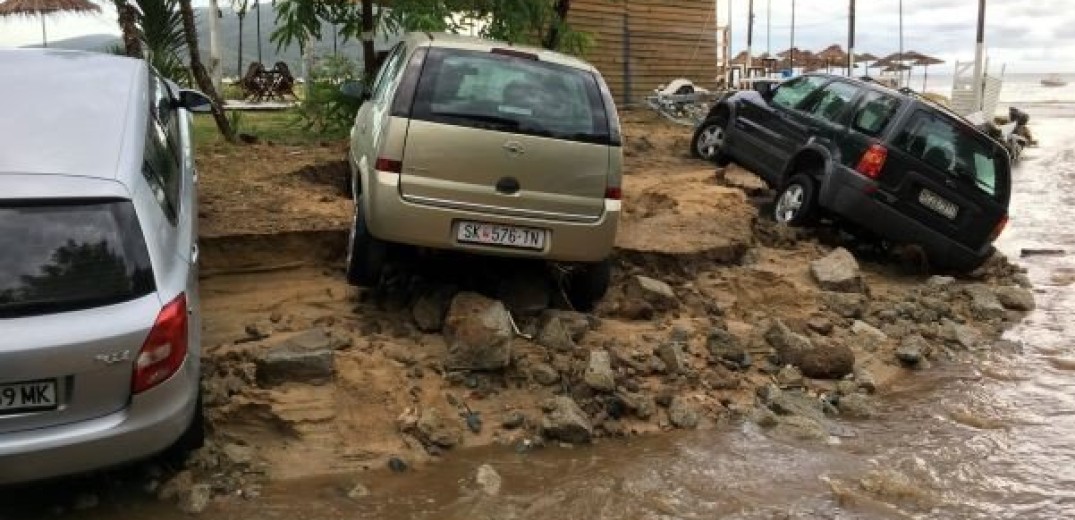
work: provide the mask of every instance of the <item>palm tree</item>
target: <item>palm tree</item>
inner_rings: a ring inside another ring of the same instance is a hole
[[[179,0],[135,0],[141,12],[138,22],[138,26],[147,61],[162,75],[182,85],[190,85],[190,73],[183,59],[183,55],[186,49],[186,44],[182,18],[179,8]]]
[[[201,59],[198,45],[195,21],[191,0],[179,0],[183,27],[186,41],[186,45],[190,55],[190,67],[196,83],[201,91],[207,95],[213,101],[212,114],[220,132],[229,142],[235,142],[235,134],[223,109],[223,100],[215,88]]]
[[[236,14],[239,22],[238,29],[238,60],[236,72],[237,76],[242,76],[243,72],[243,38],[244,20],[249,8],[249,0],[231,0],[231,7]]]
[[[139,13],[137,9],[126,0],[112,0],[118,16],[118,23],[121,29],[123,45],[125,51],[125,55],[135,58],[142,58],[141,37],[138,28]]]

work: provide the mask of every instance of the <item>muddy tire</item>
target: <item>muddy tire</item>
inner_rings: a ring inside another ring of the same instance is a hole
[[[581,264],[573,271],[567,281],[566,294],[570,303],[574,309],[583,312],[588,312],[592,311],[596,303],[603,298],[610,284],[611,274],[611,261],[607,259],[598,263]]]
[[[798,174],[789,179],[774,201],[773,216],[776,221],[791,226],[806,226],[814,223],[818,212],[817,203],[817,185],[813,178],[805,174]]]
[[[349,284],[357,286],[374,287],[379,283],[387,256],[387,244],[371,235],[367,227],[360,202],[355,203],[355,213],[350,233],[350,239],[348,244],[346,264],[346,274]]]
[[[697,127],[691,140],[691,152],[694,157],[714,162],[719,166],[725,166],[730,163],[730,159],[724,150],[728,117],[726,113],[722,112],[708,118]]]

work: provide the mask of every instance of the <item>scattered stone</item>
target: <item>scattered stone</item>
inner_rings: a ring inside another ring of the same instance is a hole
[[[569,330],[565,326],[562,320],[557,316],[552,316],[546,319],[537,336],[537,343],[548,348],[561,352],[569,352],[575,349],[576,345]]]
[[[370,496],[371,494],[370,490],[364,485],[360,483],[356,483],[352,489],[347,493],[347,498],[354,500]]]
[[[419,330],[429,333],[438,332],[442,330],[445,318],[455,292],[453,287],[441,286],[418,297],[412,309],[412,315]]]
[[[596,327],[590,316],[579,312],[562,310],[549,309],[543,312],[542,319],[543,323],[554,318],[559,320],[561,325],[569,334],[572,340],[577,343],[583,339],[587,332]]]
[[[866,309],[868,301],[864,295],[857,293],[823,292],[822,295],[823,300],[828,308],[840,316],[846,318],[856,319],[862,317]]]
[[[288,382],[297,382],[318,385],[329,383],[335,374],[334,351],[330,348],[323,348],[327,343],[318,343],[314,345],[321,348],[306,348],[312,343],[304,344],[300,342],[286,341],[267,350],[256,362],[257,382],[263,386],[273,386]]]
[[[824,410],[821,402],[817,399],[797,390],[785,391],[777,391],[771,395],[766,403],[771,410],[779,415],[785,416],[792,415],[803,416],[821,420],[824,416]]]
[[[186,514],[195,515],[202,513],[208,506],[209,502],[212,497],[212,489],[210,485],[206,484],[195,484],[185,493],[180,495],[178,505],[179,509]]]
[[[875,417],[878,412],[878,405],[876,401],[873,397],[859,393],[853,393],[847,395],[841,396],[837,402],[837,407],[841,415],[855,419],[869,419]]]
[[[661,345],[657,350],[657,355],[664,364],[668,372],[672,374],[680,374],[687,370],[689,362],[681,344],[672,342]]]
[[[656,404],[661,407],[666,408],[670,406],[672,401],[675,396],[674,392],[668,388],[662,388],[657,394],[655,398]]]
[[[259,321],[246,324],[244,330],[247,336],[247,340],[256,341],[268,338],[272,332],[272,322]]]
[[[671,310],[679,306],[679,302],[671,286],[661,281],[639,275],[631,278],[626,286],[626,296],[629,301],[643,301],[649,304],[654,310],[661,311]]]
[[[418,432],[425,443],[444,448],[451,448],[461,442],[462,435],[457,422],[448,417],[436,408],[430,407],[423,411],[419,418],[416,426]]]
[[[475,476],[475,481],[482,492],[489,496],[495,496],[499,494],[502,484],[502,477],[497,473],[493,467],[488,464],[483,464],[478,469]]]
[[[408,464],[401,458],[397,456],[389,457],[387,464],[391,471],[398,473],[405,472],[408,468]]]
[[[464,421],[467,427],[472,433],[477,434],[481,432],[482,426],[482,420],[479,412],[468,411],[464,417]]]
[[[631,411],[639,420],[648,420],[656,412],[656,406],[653,399],[645,395],[635,393],[617,394],[629,411]]]
[[[574,444],[589,443],[592,437],[593,430],[590,420],[574,400],[568,397],[560,396],[552,400],[552,409],[545,414],[542,423],[542,432],[548,438]]]
[[[521,411],[513,410],[505,414],[502,419],[501,424],[505,429],[513,430],[524,426],[526,422],[526,417]]]
[[[950,276],[934,275],[927,279],[926,284],[927,286],[937,288],[946,288],[951,286],[955,283],[956,279]]]
[[[854,368],[854,379],[857,384],[857,387],[869,393],[875,393],[878,388],[878,380],[871,370],[864,366],[859,366]]]
[[[792,365],[786,365],[777,373],[776,378],[777,383],[781,388],[798,387],[802,387],[804,383],[804,378],[802,373],[799,369]]]
[[[820,420],[802,416],[788,416],[779,418],[776,428],[777,433],[802,440],[821,440],[828,438],[828,431]]]
[[[668,409],[668,414],[669,420],[673,426],[683,429],[693,429],[697,427],[699,419],[698,411],[684,398],[678,396],[673,398]]]
[[[910,366],[918,365],[922,360],[931,354],[932,348],[928,341],[920,335],[916,334],[912,334],[904,338],[896,352],[896,357],[900,362]]]
[[[852,380],[844,379],[836,382],[836,393],[839,395],[849,395],[857,392],[859,386],[857,382]]]
[[[997,298],[1003,307],[1013,310],[1025,312],[1033,310],[1036,306],[1034,296],[1032,292],[1022,287],[1006,286],[995,288],[995,293]]]
[[[443,329],[449,352],[444,366],[450,370],[499,370],[509,365],[511,358],[511,342],[514,337],[514,331],[510,315],[502,303],[471,292],[463,292],[453,297]]]
[[[584,382],[594,390],[600,392],[613,392],[616,386],[614,374],[611,367],[610,355],[607,351],[599,350],[589,352],[589,362],[584,377]]]
[[[764,335],[766,341],[774,348],[779,359],[782,364],[789,364],[798,365],[804,354],[815,349],[809,339],[792,331],[780,319],[774,319]]]
[[[832,345],[820,345],[806,352],[801,356],[797,365],[801,370],[804,376],[815,379],[838,379],[853,372],[855,361],[855,355],[852,349],[842,343]]]
[[[831,333],[833,329],[833,322],[823,315],[812,315],[807,322],[807,326],[815,332],[821,335],[827,335]]]
[[[825,290],[839,292],[864,292],[865,288],[857,261],[849,251],[841,247],[835,250],[825,257],[810,263],[810,271],[820,287]]]
[[[762,428],[774,428],[779,422],[779,418],[773,411],[766,407],[757,407],[752,411],[750,419]]]
[[[556,384],[560,379],[559,372],[554,368],[548,364],[544,363],[536,363],[530,367],[530,377],[539,384],[545,386],[550,386]]]
[[[958,344],[964,348],[970,350],[976,349],[982,343],[983,339],[982,335],[977,329],[970,325],[962,324],[949,320],[945,320],[942,324],[942,337]]]
[[[520,272],[501,280],[497,291],[497,296],[512,313],[517,316],[536,316],[549,307],[550,299],[549,284],[546,276],[536,276],[531,273]]]
[[[731,363],[741,369],[748,368],[751,364],[751,360],[749,354],[742,346],[738,339],[728,331],[721,327],[714,327],[708,333],[706,346],[709,351],[712,358],[717,361],[726,361]]]
[[[653,306],[644,301],[633,299],[627,299],[617,305],[617,314],[625,319],[638,321],[647,320],[651,320],[654,316],[656,312]]]
[[[231,464],[239,466],[248,466],[253,462],[255,451],[254,447],[233,443],[229,443],[224,445],[221,449],[223,455]]]
[[[852,325],[851,331],[856,337],[860,339],[865,350],[869,351],[873,351],[887,341],[888,337],[880,330],[865,322],[857,319]]]
[[[983,320],[998,319],[1003,317],[1005,309],[998,299],[997,295],[989,286],[982,284],[972,284],[964,287],[964,291],[971,299],[970,307],[973,314],[976,318]]]

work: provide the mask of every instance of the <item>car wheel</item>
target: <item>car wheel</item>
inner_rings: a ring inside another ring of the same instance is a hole
[[[347,269],[346,273],[348,282],[352,285],[371,287],[379,283],[387,255],[387,244],[371,235],[367,227],[360,202],[356,201],[355,212],[349,238],[346,263]]]
[[[809,175],[799,174],[790,179],[778,195],[775,202],[773,216],[776,221],[791,226],[798,226],[807,225],[813,222],[817,210],[816,193],[816,183]]]
[[[577,310],[583,312],[590,312],[599,300],[603,298],[609,287],[611,276],[611,261],[607,259],[600,262],[580,265],[572,272],[568,279],[566,294],[571,305]]]
[[[170,466],[177,468],[182,467],[191,452],[203,447],[205,443],[205,420],[204,416],[202,392],[199,387],[194,414],[191,422],[183,433],[162,455],[163,461]]]
[[[696,129],[692,139],[691,147],[692,155],[698,158],[714,162],[722,166],[730,162],[724,150],[726,140],[727,116],[723,114],[718,115],[708,118]]]

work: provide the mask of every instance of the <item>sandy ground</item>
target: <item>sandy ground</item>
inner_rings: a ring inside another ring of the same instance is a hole
[[[754,407],[756,390],[774,381],[775,368],[764,361],[772,350],[763,337],[767,320],[777,317],[816,342],[848,344],[856,354],[856,366],[869,371],[878,387],[913,373],[895,362],[899,322],[880,324],[893,338],[877,343],[850,332],[853,320],[836,314],[808,272],[808,264],[831,251],[835,240],[813,233],[779,228],[757,214],[766,190],[751,174],[735,167],[721,172],[687,154],[691,129],[668,124],[647,113],[625,114],[626,139],[625,214],[617,244],[615,284],[594,315],[599,324],[584,335],[573,353],[556,353],[522,337],[515,340],[512,366],[500,373],[451,374],[442,369],[446,346],[442,335],[421,333],[410,313],[411,289],[355,290],[344,283],[340,259],[350,209],[341,187],[347,176],[340,144],[308,149],[256,144],[233,154],[209,149],[197,159],[203,176],[201,221],[206,267],[202,288],[205,322],[206,385],[213,397],[207,402],[213,442],[200,456],[207,479],[228,464],[224,446],[254,446],[257,471],[240,471],[232,487],[250,486],[262,479],[286,479],[383,467],[393,456],[415,465],[444,456],[444,450],[428,446],[402,428],[412,415],[438,409],[461,434],[455,449],[493,444],[525,446],[537,437],[543,401],[560,393],[576,396],[596,421],[598,437],[619,437],[672,429],[663,410],[648,419],[602,415],[598,398],[578,389],[577,382],[590,350],[607,349],[631,391],[647,396],[675,395],[687,400],[699,412],[701,428],[744,416]],[[315,327],[335,337],[335,378],[322,384],[288,383],[270,388],[257,383],[255,362],[268,348]],[[867,261],[861,264],[869,293],[863,316],[870,317],[917,296],[925,276],[892,264]],[[641,318],[631,314],[623,287],[637,273],[671,284],[680,303],[676,308]],[[757,360],[750,370],[736,371],[712,362],[705,347],[707,331],[717,325],[726,327]],[[631,359],[645,365],[672,334],[685,335],[689,372],[680,376],[634,368]],[[563,375],[562,384],[544,386],[535,382],[529,367],[547,363]],[[520,429],[500,426],[508,411],[521,412],[527,419]],[[482,427],[475,433],[462,426],[468,410],[482,417]],[[833,391],[835,381],[806,381],[809,392]],[[810,321],[833,324],[831,334],[811,333]],[[444,276],[438,264],[431,264],[418,278]],[[1000,322],[980,325],[984,335],[996,336]],[[521,329],[533,331],[534,320],[520,319]]]

